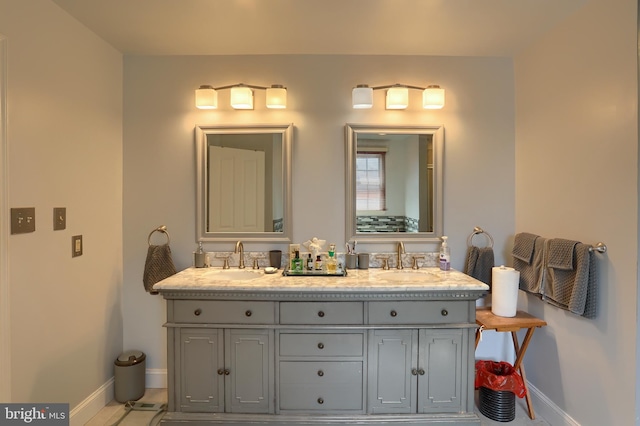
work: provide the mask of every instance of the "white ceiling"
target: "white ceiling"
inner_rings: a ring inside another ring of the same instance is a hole
[[[288,54],[436,55],[457,56],[512,56],[585,4],[589,0],[52,0],[124,54],[151,55]]]

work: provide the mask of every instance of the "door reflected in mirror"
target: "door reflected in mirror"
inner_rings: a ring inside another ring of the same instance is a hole
[[[251,126],[233,127],[225,126],[197,127],[196,132],[198,156],[198,190],[197,223],[199,241],[232,241],[240,239],[251,241],[287,241],[290,237],[290,174],[291,125],[275,125],[271,126]]]
[[[442,234],[442,158],[443,132],[441,127],[389,126],[384,127],[376,126],[348,125],[346,130],[347,158],[347,213],[346,220],[347,238],[375,242],[402,239],[436,239]]]

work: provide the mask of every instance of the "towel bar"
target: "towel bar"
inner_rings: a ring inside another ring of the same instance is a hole
[[[604,253],[607,251],[607,247],[604,243],[600,242],[598,242],[595,246],[591,246],[589,249],[589,253],[590,252],[596,251],[600,253]]]

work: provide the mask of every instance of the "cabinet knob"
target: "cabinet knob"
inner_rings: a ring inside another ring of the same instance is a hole
[[[228,375],[226,376],[230,375],[230,371],[229,369],[225,369],[224,371],[224,375]]]
[[[394,310],[393,309],[390,313],[391,318],[392,317],[396,317],[397,316],[397,312]]]
[[[324,317],[325,315],[326,314],[322,311],[319,311],[318,314],[319,317]]]
[[[325,375],[324,374],[323,370],[318,370],[317,375],[321,377]]]
[[[441,315],[443,316],[447,316],[448,315],[448,311],[446,309],[442,309],[441,311]]]
[[[194,315],[198,316],[201,315],[202,311],[200,308],[198,308],[194,311]]]
[[[318,404],[323,404],[324,402],[323,397],[322,399],[321,397],[317,399]]]
[[[418,374],[420,375],[424,375],[425,374],[425,370],[421,368],[418,370]]]
[[[217,370],[217,374],[219,375],[223,375],[224,373],[224,369],[221,368]]]
[[[249,317],[252,316],[252,312],[251,310],[247,310],[245,313],[245,316]]]
[[[411,374],[415,376],[419,373],[418,372],[416,368],[414,368],[411,370]]]
[[[320,343],[318,343],[317,347],[320,349],[324,349],[324,345],[321,341]]]

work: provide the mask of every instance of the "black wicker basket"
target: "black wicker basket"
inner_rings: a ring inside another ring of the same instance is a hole
[[[510,391],[497,391],[481,386],[479,389],[479,410],[483,415],[492,420],[500,422],[509,422],[515,419],[515,394]]]

